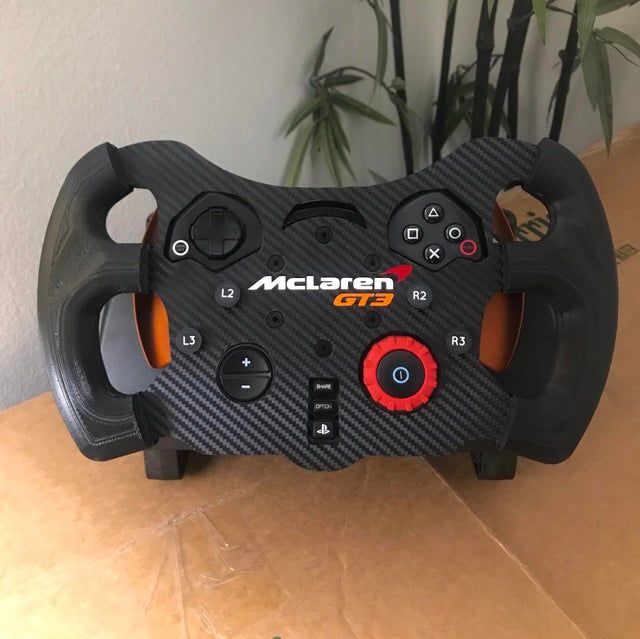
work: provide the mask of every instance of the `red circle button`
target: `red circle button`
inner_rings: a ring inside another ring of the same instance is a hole
[[[464,256],[471,257],[477,253],[478,247],[477,243],[471,239],[466,239],[461,242],[460,247],[461,252]]]
[[[365,386],[374,402],[391,412],[409,412],[424,406],[429,400],[437,384],[437,365],[426,345],[411,336],[403,335],[390,335],[374,343],[363,358],[362,367],[362,378]]]

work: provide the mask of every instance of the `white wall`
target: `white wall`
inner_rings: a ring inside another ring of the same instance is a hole
[[[59,2],[0,0],[0,195],[0,303],[0,407],[10,405],[47,389],[37,336],[35,293],[39,253],[49,213],[66,172],[85,151],[106,140],[118,145],[149,139],[170,138],[184,141],[206,157],[232,171],[261,181],[280,182],[290,142],[280,137],[287,114],[304,94],[304,80],[319,36],[331,25],[336,26],[326,65],[349,61],[372,68],[375,60],[375,26],[362,0],[193,0],[182,2],[129,0],[98,3],[64,0]],[[410,102],[417,112],[426,115],[435,96],[446,1],[402,0]],[[542,49],[532,28],[527,47],[529,57],[522,79],[522,137],[535,140],[544,134],[546,105],[557,73],[550,68],[564,40],[565,18],[553,14],[548,48]],[[369,181],[367,167],[394,178],[403,172],[396,128],[357,123],[352,128],[354,169],[362,182]],[[576,151],[599,138],[599,120],[588,108],[580,77],[576,74],[563,141]],[[617,129],[638,117],[638,70],[615,58],[612,63]],[[139,193],[119,209],[112,231],[120,238],[137,238],[153,200]],[[473,60],[478,1],[462,0],[454,55],[457,61]],[[640,39],[640,7],[620,11],[606,20]],[[323,170],[315,167],[304,174],[304,183],[327,183]],[[498,22],[505,20],[509,4],[502,1]],[[373,103],[392,114],[379,95]],[[362,88],[362,97],[368,99],[370,90]]]

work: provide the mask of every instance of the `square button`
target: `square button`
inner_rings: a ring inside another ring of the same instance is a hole
[[[420,227],[415,225],[409,225],[404,228],[403,234],[404,240],[408,243],[412,244],[416,243],[420,241],[422,237],[422,231]]]

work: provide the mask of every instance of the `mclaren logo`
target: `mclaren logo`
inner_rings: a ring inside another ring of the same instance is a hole
[[[396,284],[409,276],[413,269],[411,265],[401,265],[390,269],[375,277],[366,276],[356,277],[318,277],[311,275],[299,277],[274,276],[268,275],[261,278],[250,286],[248,290],[283,291],[345,291],[336,296],[333,301],[334,305],[339,307],[358,306],[388,306],[394,299],[394,289]]]

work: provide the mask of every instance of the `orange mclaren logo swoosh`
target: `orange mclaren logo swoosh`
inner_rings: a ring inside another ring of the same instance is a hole
[[[392,303],[395,294],[392,292],[372,292],[366,293],[352,292],[338,294],[333,301],[333,305],[339,307],[351,307],[355,306],[362,307],[366,306],[375,307],[384,307],[388,306]],[[409,265],[398,265],[387,270],[380,275],[385,276],[392,276],[396,278],[396,282],[398,283],[409,277],[413,270],[413,266]]]
[[[389,269],[380,275],[391,275],[397,277],[397,282],[400,282],[410,276],[413,270],[413,265],[399,265]]]

